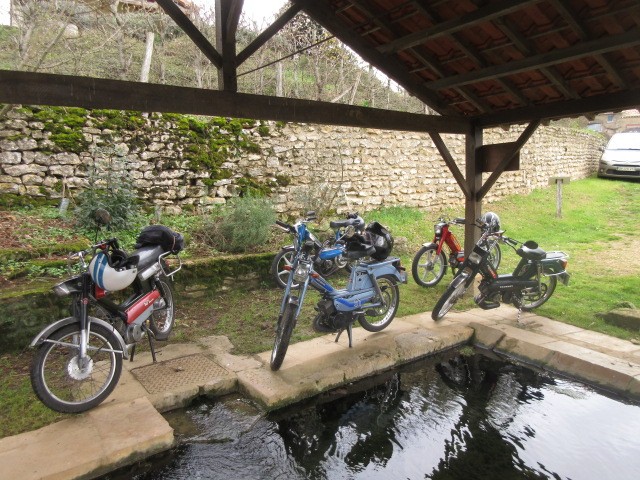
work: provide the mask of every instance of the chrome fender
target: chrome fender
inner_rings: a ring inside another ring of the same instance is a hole
[[[74,317],[68,317],[57,321],[45,327],[33,340],[30,345],[30,347],[35,347],[40,345],[55,332],[68,325],[78,322],[78,319]],[[98,324],[111,331],[115,336],[120,344],[122,350],[123,358],[128,359],[129,356],[127,346],[124,340],[118,331],[112,325],[105,321],[94,317],[89,317],[89,321],[92,323]]]
[[[428,247],[432,246],[436,248],[437,248],[437,244],[433,242],[427,242],[429,243],[424,243],[423,242],[422,247]]]

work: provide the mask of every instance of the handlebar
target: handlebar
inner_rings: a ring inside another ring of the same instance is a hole
[[[278,227],[279,227],[288,233],[294,231],[294,227],[290,225],[285,223],[278,220],[275,221],[275,222]]]

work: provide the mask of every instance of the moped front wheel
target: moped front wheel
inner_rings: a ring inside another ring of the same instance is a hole
[[[412,264],[412,275],[415,282],[422,287],[431,287],[436,285],[443,277],[446,271],[447,262],[443,251],[437,254],[437,245],[424,246],[415,254]]]
[[[117,384],[122,370],[122,354],[115,351],[121,348],[118,340],[112,331],[101,325],[91,323],[87,349],[87,354],[84,359],[80,359],[80,324],[72,324],[64,327],[52,334],[39,348],[34,357],[30,373],[33,390],[42,403],[53,410],[63,413],[80,413],[95,407],[108,397]]]
[[[288,348],[293,329],[295,325],[295,314],[297,307],[296,297],[292,297],[290,301],[286,304],[284,311],[276,327],[276,335],[270,361],[270,366],[271,370],[276,371],[281,367]]]
[[[295,250],[293,246],[286,247],[283,247],[274,258],[271,265],[271,274],[277,286],[282,289],[286,287],[288,280],[290,274],[291,276],[291,271],[284,268],[287,267],[291,267],[295,256]],[[292,284],[292,288],[297,288],[298,284]]]
[[[388,326],[395,316],[399,305],[399,290],[396,278],[390,275],[384,275],[377,278],[377,282],[381,292],[381,300],[382,306],[374,309],[370,309],[366,310],[364,315],[358,315],[358,321],[365,330],[372,332],[377,332],[382,330]]]
[[[442,319],[455,304],[464,294],[467,289],[467,283],[469,279],[469,275],[464,272],[455,277],[445,292],[440,298],[436,304],[432,312],[432,319],[435,321]]]

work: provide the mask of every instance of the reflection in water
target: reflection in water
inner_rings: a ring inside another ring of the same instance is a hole
[[[640,408],[602,395],[577,383],[558,379],[481,355],[467,357],[451,354],[426,361],[322,396],[310,403],[289,408],[265,416],[248,401],[238,398],[197,404],[190,408],[167,416],[182,444],[170,454],[158,455],[135,467],[122,470],[107,478],[168,479],[285,479],[298,478],[327,479],[547,479],[635,479],[640,468]]]

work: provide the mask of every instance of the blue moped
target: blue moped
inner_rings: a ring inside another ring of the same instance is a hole
[[[336,343],[344,329],[348,334],[350,348],[352,344],[352,326],[356,320],[367,331],[378,332],[387,327],[395,316],[399,303],[398,283],[406,283],[406,273],[397,257],[388,257],[393,245],[393,238],[379,223],[373,222],[366,227],[362,235],[355,233],[365,223],[361,217],[338,221],[329,223],[332,229],[344,229],[344,235],[335,246],[321,250],[319,255],[322,260],[331,260],[343,254],[351,261],[371,257],[371,261],[356,263],[351,272],[346,289],[336,289],[314,270],[313,252],[314,242],[309,237],[306,223],[314,218],[308,213],[306,220],[298,221],[294,226],[278,221],[279,226],[293,234],[297,253],[288,267],[293,274],[289,276],[283,297],[276,329],[276,335],[270,365],[272,370],[278,370],[282,364],[309,285],[323,295],[316,307],[318,313],[313,322],[314,329],[320,333],[337,332]]]

